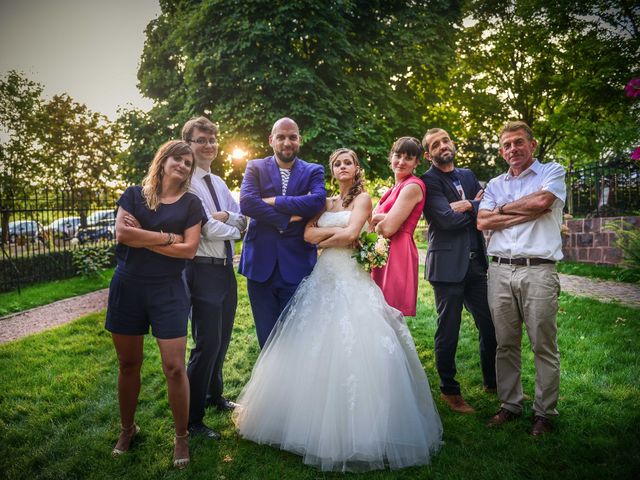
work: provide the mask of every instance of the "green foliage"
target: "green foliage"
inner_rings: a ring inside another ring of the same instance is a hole
[[[488,179],[505,169],[504,162],[498,154],[497,134],[501,125],[508,119],[522,119],[531,125],[539,144],[537,156],[541,159],[549,158],[579,164],[609,161],[619,157],[628,158],[630,151],[640,140],[639,106],[625,97],[623,90],[625,84],[637,71],[640,59],[640,40],[637,29],[640,19],[638,9],[632,9],[626,0],[606,0],[595,2],[528,0],[511,0],[507,2],[472,1],[466,3],[464,28],[460,31],[456,62],[450,72],[451,86],[449,97],[435,107],[441,124],[457,136],[461,147],[459,165],[471,165],[480,178]]]
[[[127,156],[132,180],[140,179],[160,141],[178,136],[182,124],[191,116],[205,114],[221,124],[221,156],[223,160],[235,146],[243,146],[252,158],[269,155],[270,151],[267,141],[272,124],[281,116],[290,116],[299,123],[304,142],[300,157],[323,164],[335,147],[348,146],[357,152],[366,170],[375,176],[386,174],[387,154],[394,139],[403,135],[421,136],[426,129],[430,103],[437,85],[443,81],[453,54],[454,26],[460,19],[458,2],[437,0],[414,2],[404,0],[358,2],[339,0],[329,5],[311,0],[293,2],[206,0],[201,2],[183,1],[162,2],[162,15],[147,26],[146,42],[139,72],[141,91],[157,103],[148,114],[136,111],[123,112],[121,121],[131,141]],[[220,161],[212,167],[232,184],[239,183],[245,165]]]
[[[10,259],[4,257],[0,261],[0,284],[18,286],[18,281],[21,287],[27,285],[61,278],[70,277],[75,274],[72,267],[72,256],[69,250],[62,251],[51,251],[46,254],[39,254]],[[17,279],[14,264],[20,273]]]
[[[609,223],[604,227],[612,231],[616,234],[616,246],[622,250],[624,265],[629,271],[629,273],[634,275],[640,278],[640,229],[635,225],[627,221],[623,221],[619,224],[615,223]]]
[[[566,274],[598,279],[623,282],[632,283],[640,283],[640,271],[635,272],[623,267],[587,263],[575,262],[563,260],[557,263],[557,268],[558,272]]]
[[[73,259],[73,263],[79,275],[94,278],[99,277],[104,269],[112,264],[114,253],[114,246],[108,243],[102,244],[97,244],[80,246],[72,251]]]
[[[496,397],[482,392],[482,376],[479,363],[477,331],[469,314],[463,316],[457,357],[458,375],[466,399],[478,410],[478,414],[461,416],[448,410],[439,398],[433,346],[437,317],[431,288],[422,280],[419,286],[418,317],[407,319],[443,422],[445,444],[429,466],[371,472],[355,476],[338,473],[324,473],[303,464],[300,456],[239,438],[229,414],[207,409],[204,421],[224,436],[221,442],[191,438],[191,463],[186,471],[175,471],[171,466],[173,426],[158,349],[151,335],[145,338],[141,393],[136,418],[142,432],[130,452],[115,460],[109,454],[118,436],[117,361],[109,333],[104,330],[104,313],[90,315],[68,325],[0,347],[0,457],[0,470],[6,479],[114,478],[157,479],[194,478],[258,480],[293,479],[297,480],[358,478],[367,479],[475,479],[484,480],[529,478],[560,479],[631,479],[640,468],[639,443],[637,432],[640,391],[640,352],[635,346],[640,335],[636,309],[562,295],[558,317],[559,346],[562,352],[560,412],[555,433],[540,439],[530,438],[531,401],[525,403],[525,416],[497,430],[486,428],[485,422],[500,407]],[[233,400],[248,380],[259,351],[243,277],[239,277],[239,305],[225,368],[226,395]],[[534,394],[534,364],[526,334],[523,343],[523,388],[531,398]]]
[[[66,189],[76,192],[90,192],[107,184],[116,185],[120,178],[117,161],[121,138],[118,124],[111,124],[105,116],[91,111],[84,105],[76,102],[66,94],[55,95],[49,100],[42,99],[43,85],[28,79],[21,73],[10,71],[0,82],[0,128],[3,133],[0,151],[0,186],[5,192],[26,185],[35,185]]]
[[[41,96],[43,89],[42,85],[28,80],[16,71],[10,71],[0,82],[0,128],[2,132],[0,147],[0,187],[4,190],[10,190],[13,186],[19,184],[16,180],[25,166],[25,162],[37,168],[37,163],[30,160],[31,150],[29,139],[34,135],[32,126],[41,106]]]

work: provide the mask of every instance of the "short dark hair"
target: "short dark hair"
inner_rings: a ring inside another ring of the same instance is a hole
[[[428,151],[427,137],[435,134],[439,132],[447,132],[443,129],[439,128],[430,128],[424,135],[422,141],[422,146],[425,152],[429,152]]]
[[[526,122],[522,121],[507,121],[503,126],[499,134],[500,145],[501,143],[501,138],[505,132],[514,132],[520,130],[524,130],[526,134],[529,141],[531,142],[534,138],[533,131]]]
[[[183,141],[188,141],[192,140],[191,136],[196,128],[205,132],[213,135],[217,137],[219,132],[218,126],[212,122],[207,118],[203,116],[195,117],[187,121],[183,127],[181,135]]]
[[[419,140],[413,137],[406,136],[398,138],[394,143],[389,154],[389,161],[394,153],[405,154],[411,157],[416,157],[419,164],[424,154],[424,150]]]

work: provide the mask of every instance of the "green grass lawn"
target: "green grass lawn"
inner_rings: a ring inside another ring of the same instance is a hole
[[[629,269],[623,267],[566,261],[560,261],[557,265],[558,271],[562,273],[598,279],[617,281],[631,283],[640,283],[640,271]]]
[[[431,289],[421,280],[418,316],[409,323],[442,417],[445,445],[428,467],[354,475],[326,473],[304,466],[296,455],[243,440],[236,434],[229,414],[208,410],[204,421],[223,434],[222,442],[191,439],[192,463],[185,472],[172,469],[172,423],[157,347],[153,339],[147,337],[143,378],[137,420],[142,430],[131,451],[116,460],[110,456],[119,428],[116,394],[117,363],[109,335],[103,328],[104,314],[89,315],[68,325],[0,347],[0,477],[10,479],[109,479],[113,478],[154,479],[188,478],[221,480],[250,479],[312,479],[335,478],[406,479],[631,479],[640,471],[640,441],[637,433],[640,426],[640,337],[639,310],[563,295],[558,319],[562,377],[557,432],[540,438],[530,437],[531,402],[527,403],[524,417],[494,432],[483,425],[499,406],[496,397],[483,393],[477,348],[477,332],[469,315],[464,316],[458,353],[458,377],[467,400],[479,411],[467,417],[449,412],[439,399],[432,343],[436,320]],[[243,277],[239,277],[240,304],[225,370],[227,396],[235,398],[250,375],[258,350]],[[524,391],[533,398],[534,368],[527,340],[523,343]]]
[[[87,293],[108,287],[113,274],[114,268],[103,270],[99,277],[92,278],[76,277],[23,287],[20,293],[16,291],[6,292],[0,293],[0,316],[25,310],[50,303],[67,298]]]

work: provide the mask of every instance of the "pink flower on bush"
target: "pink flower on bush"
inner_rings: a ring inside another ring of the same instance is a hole
[[[640,96],[640,78],[632,78],[627,84],[624,89],[627,96],[630,97],[635,97]]]
[[[636,161],[640,160],[640,147],[638,147],[632,152],[631,157],[632,160],[636,160]]]

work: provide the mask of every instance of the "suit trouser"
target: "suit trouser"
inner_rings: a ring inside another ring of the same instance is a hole
[[[524,321],[533,352],[536,372],[534,410],[535,414],[545,417],[557,415],[556,408],[559,394],[560,372],[560,356],[557,343],[557,325],[556,318],[560,285],[554,264],[544,264],[536,266],[518,266],[492,263],[489,269],[489,291],[490,305],[495,325],[498,344],[496,360],[498,396],[504,408],[517,414],[522,413],[523,399],[523,391],[521,381],[521,353],[522,325]]]
[[[276,264],[274,271],[268,280],[264,282],[258,282],[247,278],[247,289],[256,328],[256,332],[260,348],[263,348],[280,315],[297,289],[298,284],[292,284],[285,281],[281,276],[278,264]]]
[[[195,347],[191,350],[187,370],[190,383],[190,399],[189,424],[199,424],[204,417],[205,407],[208,403],[218,403],[221,399],[223,388],[223,365],[231,336],[237,304],[237,283],[232,265],[226,266],[187,262],[185,274],[191,297],[191,328]]]
[[[453,283],[445,282],[430,282],[434,291],[438,316],[438,325],[435,335],[435,345],[436,365],[440,378],[440,389],[443,394],[460,394],[460,384],[454,379],[457,371],[455,360],[459,337],[463,305],[472,314],[476,326],[479,332],[479,342],[480,360],[484,385],[491,388],[496,388],[495,356],[496,352],[496,336],[487,299],[487,276],[483,265],[478,258],[469,261],[468,270],[462,282]]]

